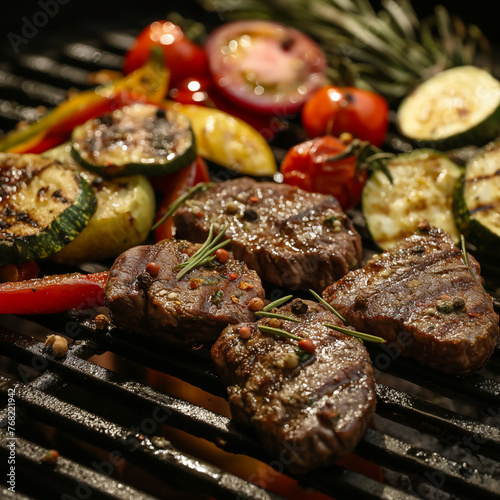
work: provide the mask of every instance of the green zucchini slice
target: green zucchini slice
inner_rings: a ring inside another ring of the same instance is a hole
[[[134,103],[86,122],[74,130],[72,137],[72,156],[84,167],[107,177],[126,176],[140,174],[149,176],[169,173],[183,168],[194,161],[196,154],[195,142],[188,118],[181,114],[172,110],[166,111],[156,106],[148,104]]]
[[[463,178],[457,187],[455,213],[459,226],[467,236],[468,240],[475,245],[480,252],[499,255],[500,253],[500,139],[490,143],[479,151],[467,162]]]
[[[45,258],[60,250],[83,230],[96,210],[96,200],[92,188],[77,172],[56,160],[43,158],[39,155],[29,154],[24,155],[4,153],[0,153],[0,265]]]
[[[421,145],[439,149],[450,149],[471,144],[482,146],[500,134],[500,82],[485,70],[472,66],[461,66],[444,71],[430,78],[420,85],[401,102],[397,114],[398,127],[403,135]]]
[[[76,169],[80,171],[80,175],[92,186],[97,200],[97,210],[83,231],[71,242],[61,250],[50,257],[52,261],[68,264],[77,264],[82,262],[95,261],[117,256],[132,246],[137,246],[144,242],[150,232],[156,210],[155,203],[155,195],[149,179],[142,175],[104,179],[97,174],[81,167],[71,156],[71,146],[67,143],[43,153],[43,157],[49,157],[71,165]]]
[[[399,155],[389,161],[387,167],[392,177],[392,183],[382,171],[375,171],[367,181],[362,194],[362,208],[372,239],[383,249],[390,248],[397,242],[413,234],[421,222],[425,221],[448,232],[456,243],[460,240],[460,234],[454,220],[453,210],[454,189],[464,170],[439,151],[421,149],[405,154]]]

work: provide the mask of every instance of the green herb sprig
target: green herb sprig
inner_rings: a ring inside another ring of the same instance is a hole
[[[308,291],[323,305],[331,312],[334,314],[344,323],[346,322],[346,319],[337,311],[327,302],[324,299],[311,289]]]
[[[261,332],[276,335],[282,337],[300,341],[305,339],[301,337],[292,334],[284,330],[277,328],[270,327],[265,325],[258,325],[258,328]]]
[[[216,258],[214,254],[217,250],[227,245],[232,240],[228,239],[218,244],[219,241],[224,235],[226,228],[222,228],[218,235],[213,239],[214,227],[212,222],[208,236],[204,244],[186,261],[178,265],[173,269],[182,269],[176,276],[177,280],[179,280],[194,268],[199,267],[211,262]]]
[[[200,182],[191,188],[183,195],[179,197],[170,204],[168,208],[166,213],[153,225],[151,229],[154,230],[156,229],[164,223],[166,219],[173,215],[178,208],[187,200],[191,198],[195,193],[199,191],[203,192],[214,186],[214,183],[206,183]]]
[[[466,243],[465,238],[463,234],[460,234],[461,246],[462,255],[464,262],[467,267],[470,274],[474,281],[475,281],[480,285],[483,290],[485,292],[484,288],[474,273],[471,266],[470,262],[468,258],[468,254],[466,248]]]
[[[383,343],[387,342],[383,338],[360,332],[355,331],[345,328],[330,324],[325,323],[324,326],[356,338],[359,340],[367,341],[377,343]]]
[[[265,307],[261,310],[265,312],[270,311],[276,307],[277,307],[286,302],[293,297],[293,295],[289,295],[284,297],[283,297],[272,302],[265,306]]]
[[[329,324],[324,324],[324,326],[328,327],[345,334],[358,338],[358,340],[374,342],[375,343],[384,343],[386,342],[382,337],[375,336],[361,332],[349,330],[349,329]],[[310,289],[310,293],[323,305],[331,312],[335,314],[343,323],[346,323],[346,319],[327,302],[320,296],[317,293]]]

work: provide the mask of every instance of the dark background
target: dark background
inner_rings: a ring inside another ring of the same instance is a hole
[[[217,13],[206,13],[194,0],[178,0],[174,2],[162,2],[144,0],[132,2],[116,1],[87,2],[74,0],[60,0],[66,2],[63,6],[56,0],[38,0],[29,2],[18,2],[12,1],[3,6],[0,18],[0,56],[3,61],[16,56],[7,35],[11,32],[22,37],[22,30],[25,23],[24,17],[31,21],[36,13],[41,10],[41,3],[56,4],[59,8],[57,14],[50,18],[46,26],[39,28],[38,33],[26,42],[19,45],[20,51],[24,53],[36,53],[63,43],[74,42],[97,36],[104,31],[113,30],[125,30],[133,34],[138,33],[148,22],[165,17],[169,11],[177,11],[186,17],[202,20],[211,29],[223,20]],[[492,10],[492,1],[477,0],[473,2],[443,2],[450,12],[457,14],[467,23],[476,23],[493,42],[500,41],[497,16]],[[434,10],[435,2],[418,0],[412,3],[419,16],[426,16]],[[372,2],[376,7],[378,2]]]

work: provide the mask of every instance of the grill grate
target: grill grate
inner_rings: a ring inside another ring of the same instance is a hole
[[[97,364],[94,356],[108,351],[133,363],[180,379],[214,396],[225,397],[225,389],[215,373],[206,350],[188,351],[164,347],[149,338],[147,343],[123,332],[99,332],[83,325],[79,337],[63,360],[56,359],[44,349],[40,338],[46,327],[63,333],[66,320],[62,315],[55,317],[17,318],[13,326],[0,327],[0,352],[4,375],[0,376],[0,390],[4,396],[14,387],[17,412],[16,443],[19,476],[15,495],[3,487],[1,498],[47,498],[45,494],[68,498],[90,498],[139,499],[158,498],[144,485],[137,487],[117,478],[107,469],[88,466],[93,462],[65,450],[54,467],[39,462],[50,446],[46,440],[30,430],[33,422],[87,443],[107,456],[120,457],[168,485],[197,497],[203,492],[217,498],[277,499],[281,497],[211,463],[155,438],[166,425],[215,444],[224,451],[245,455],[272,465],[279,471],[281,464],[265,453],[254,435],[233,424],[229,418],[141,381],[139,377],[114,372]],[[500,498],[500,432],[500,356],[498,348],[488,366],[479,373],[459,378],[449,377],[392,355],[376,387],[378,403],[374,428],[369,429],[356,450],[356,455],[383,468],[385,483],[338,465],[295,478],[303,488],[312,488],[337,498],[405,500],[411,498]],[[0,127],[7,131],[19,121],[39,117],[38,105],[52,106],[63,99],[67,88],[85,88],[88,73],[102,68],[119,69],[124,49],[132,39],[125,33],[109,33],[100,40],[63,46],[56,55],[32,55],[19,57],[11,67],[0,71]],[[4,461],[9,454],[5,404],[0,413],[0,454]],[[156,427],[145,433],[138,426],[138,422],[156,415]],[[93,403],[74,394],[94,394],[97,401]],[[385,352],[369,345],[373,360]],[[458,408],[446,408],[448,400],[458,402]],[[408,431],[411,438],[401,437],[400,431]],[[35,337],[26,335],[34,329]]]

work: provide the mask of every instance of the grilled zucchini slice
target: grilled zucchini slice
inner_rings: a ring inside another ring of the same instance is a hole
[[[396,242],[413,234],[421,222],[425,221],[448,232],[456,243],[460,240],[460,234],[454,220],[453,211],[454,189],[464,170],[439,151],[421,149],[405,154],[399,155],[389,161],[387,167],[392,177],[392,183],[382,171],[375,171],[368,180],[362,192],[362,208],[372,239],[383,249],[391,248]]]
[[[44,158],[38,155],[30,154],[22,155],[18,154],[0,153],[0,265],[45,258],[57,252],[78,235],[88,223],[96,209],[96,200],[91,187],[78,173],[68,166],[56,160]]]
[[[97,202],[97,210],[83,231],[71,242],[49,258],[60,263],[73,264],[115,257],[129,248],[143,243],[150,231],[156,210],[154,192],[150,182],[145,176],[139,175],[109,179],[103,179],[95,173],[83,169],[71,157],[71,145],[64,144],[46,152],[44,156],[58,159],[63,162],[67,162],[73,165],[75,169],[79,169],[81,174],[94,190]]]
[[[464,175],[457,186],[455,205],[455,213],[458,224],[462,232],[466,234],[469,241],[475,245],[480,252],[496,255],[500,255],[500,140],[495,140],[480,150],[467,162]]]
[[[488,72],[480,68],[472,66],[461,66],[441,72],[424,82],[402,101],[397,113],[398,126],[402,134],[421,145],[439,149],[449,149],[471,144],[482,146],[500,134],[500,82]]]
[[[194,161],[196,154],[195,142],[188,118],[172,110],[166,111],[154,105],[135,103],[90,120],[75,129],[72,135],[72,155],[84,167],[106,177],[126,176],[141,174],[149,176],[169,173],[183,168]]]

